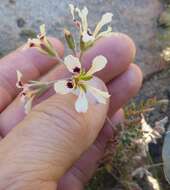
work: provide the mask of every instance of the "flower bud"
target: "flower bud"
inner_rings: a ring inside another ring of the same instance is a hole
[[[64,29],[65,38],[70,49],[74,50],[75,48],[75,42],[73,37],[71,33],[71,32],[66,29]]]

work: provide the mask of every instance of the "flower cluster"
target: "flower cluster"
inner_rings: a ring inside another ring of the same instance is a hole
[[[88,9],[85,7],[81,10],[73,5],[71,3],[69,6],[74,22],[80,31],[80,43],[79,41],[80,47],[78,51],[75,44],[77,44],[73,36],[69,30],[64,29],[65,38],[69,48],[72,50],[73,54],[68,55],[64,59],[60,58],[58,53],[46,36],[46,32],[44,24],[40,26],[40,33],[38,34],[36,39],[29,39],[26,48],[36,48],[40,52],[46,55],[55,59],[66,66],[66,67],[71,74],[70,78],[47,82],[35,81],[29,81],[28,83],[24,83],[22,73],[19,71],[17,71],[17,82],[16,86],[22,90],[21,95],[21,100],[24,104],[25,112],[27,113],[31,110],[32,104],[35,99],[40,96],[52,86],[53,86],[56,93],[64,95],[65,94],[71,93],[78,97],[75,103],[75,108],[77,112],[82,113],[87,112],[88,108],[89,96],[94,96],[97,102],[100,103],[105,104],[110,96],[108,92],[98,89],[91,85],[95,73],[105,68],[107,62],[107,58],[102,55],[96,56],[92,61],[91,68],[87,71],[82,67],[81,60],[84,51],[91,47],[98,39],[104,37],[108,36],[112,33],[112,29],[110,25],[106,31],[102,31],[103,27],[107,25],[111,23],[112,19],[112,13],[108,13],[104,14],[92,33],[88,25],[87,17],[88,15]],[[76,12],[80,20],[76,18]]]
[[[113,15],[112,13],[108,13],[104,14],[99,22],[96,27],[94,31],[95,32],[92,32],[88,25],[88,21],[87,18],[88,14],[88,10],[87,7],[85,7],[81,10],[73,5],[71,3],[69,6],[70,8],[73,19],[73,20],[75,24],[78,28],[80,32],[80,41],[81,49],[82,51],[88,48],[93,45],[95,41],[102,37],[108,36],[112,34],[112,27],[109,25],[107,29],[108,30],[102,31],[102,29],[103,27],[111,23]],[[80,19],[77,19],[75,13],[77,13],[79,18]]]
[[[90,93],[96,98],[97,102],[105,104],[107,99],[111,96],[107,93],[109,92],[102,91],[90,85],[90,81],[92,80],[93,76],[93,74],[103,69],[107,63],[107,61],[105,57],[101,55],[94,58],[91,68],[87,72],[83,69],[81,64],[79,58],[70,55],[65,58],[64,63],[69,71],[72,73],[72,77],[68,79],[64,80],[60,80],[55,83],[55,91],[60,94],[65,94],[72,93],[78,95],[78,98],[75,104],[75,108],[77,112],[87,112],[88,106],[88,101],[86,96]]]
[[[44,24],[40,26],[40,33],[38,34],[36,39],[28,39],[27,47],[29,47],[29,48],[33,47],[37,48],[40,52],[51,57],[58,57],[58,54],[56,50],[52,45],[46,36],[45,24]]]
[[[34,99],[38,97],[49,88],[50,84],[51,83],[46,82],[36,81],[31,81],[28,83],[24,83],[23,78],[23,76],[21,72],[19,71],[17,71],[17,82],[16,84],[17,88],[18,88],[22,90],[20,94],[21,98],[21,101],[24,105],[25,112],[26,114],[29,113],[32,107],[32,103]]]

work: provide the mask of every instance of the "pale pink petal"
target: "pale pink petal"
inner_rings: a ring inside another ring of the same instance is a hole
[[[16,87],[18,88],[22,88],[22,83],[21,85],[22,81],[22,77],[23,77],[22,73],[18,70],[16,71],[17,73],[17,80]]]
[[[86,113],[88,109],[88,102],[85,92],[82,90],[81,89],[77,100],[75,104],[75,108],[77,112],[82,113]]]
[[[82,37],[82,41],[85,43],[87,43],[95,40],[95,38],[87,33],[84,33]]]
[[[73,20],[75,20],[75,14],[74,16],[75,10],[75,8],[73,4],[69,4],[70,11],[72,16]]]
[[[88,17],[88,11],[87,7],[85,7],[81,10],[78,8],[75,9],[75,10],[78,14],[78,15],[80,18],[81,19],[83,32],[87,32],[88,28],[87,15]]]
[[[111,23],[113,15],[112,13],[107,13],[103,15],[95,30],[93,35],[96,37],[102,28],[107,24]]]
[[[103,91],[92,86],[88,85],[86,87],[89,93],[91,93],[99,103],[107,104],[106,103],[107,101],[110,96],[110,95],[107,91]]]
[[[54,85],[54,88],[55,92],[59,94],[64,94],[62,95],[70,93],[72,90],[70,87],[69,89],[67,85],[68,81],[66,80],[61,80],[57,81]]]
[[[26,101],[24,106],[25,114],[27,114],[31,111],[32,107],[32,103],[34,98],[35,97],[30,98]]]
[[[68,55],[66,58],[65,56],[64,63],[69,71],[73,73],[74,73],[74,71],[77,67],[77,69],[81,69],[81,64],[79,60],[80,59],[71,55]]]
[[[107,62],[107,60],[104,56],[100,55],[100,56],[95,57],[92,63],[92,65],[88,72],[87,71],[87,75],[91,75],[90,76],[97,72],[101,70],[106,66]]]

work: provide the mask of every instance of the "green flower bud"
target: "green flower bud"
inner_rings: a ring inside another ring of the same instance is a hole
[[[67,42],[69,48],[73,50],[75,49],[75,42],[73,37],[71,33],[71,32],[66,29],[64,29],[65,38]]]

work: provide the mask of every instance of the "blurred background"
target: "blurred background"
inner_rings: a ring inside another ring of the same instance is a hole
[[[63,40],[63,27],[67,27],[70,29],[72,25],[70,13],[68,7],[68,3],[73,3],[81,7],[85,5],[88,7],[90,13],[89,18],[90,25],[94,26],[104,12],[110,11],[114,13],[113,22],[113,30],[117,32],[124,32],[133,38],[138,48],[136,61],[142,68],[145,75],[151,74],[159,69],[159,53],[162,47],[162,43],[158,39],[158,33],[157,20],[163,10],[164,4],[158,0],[76,0],[72,1],[66,0],[0,0],[0,16],[1,20],[0,29],[0,55],[2,56],[26,42],[27,38],[34,37],[38,31],[40,24],[45,23],[47,27],[48,34],[59,38]]]

